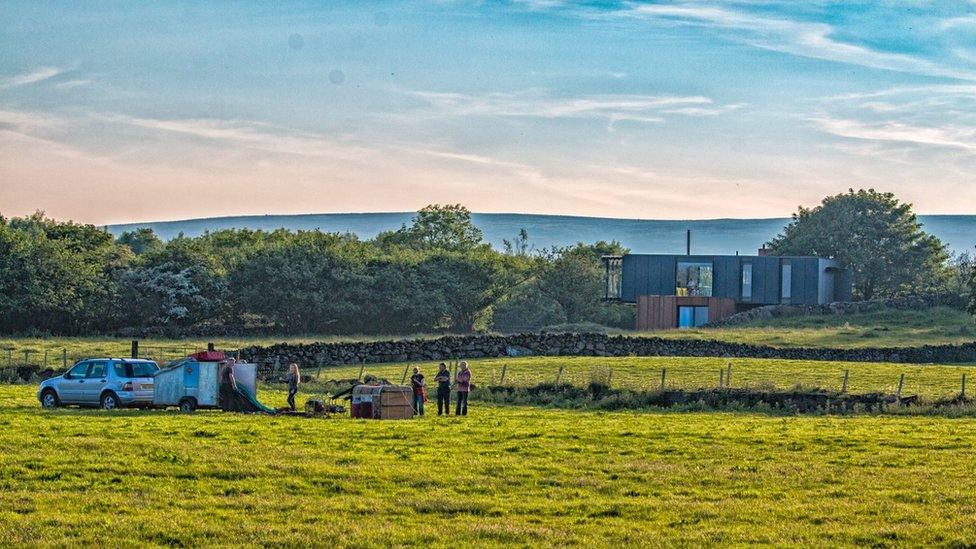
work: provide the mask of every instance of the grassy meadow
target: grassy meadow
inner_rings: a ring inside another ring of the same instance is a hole
[[[0,536],[8,546],[183,546],[221,544],[279,546],[571,545],[575,546],[756,544],[852,546],[973,545],[976,539],[975,419],[895,416],[783,417],[741,413],[595,412],[475,406],[467,418],[436,418],[398,422],[235,415],[217,412],[194,413],[39,409],[30,386],[0,386]],[[284,402],[283,393],[263,391],[261,398],[274,406]]]
[[[469,360],[476,385],[493,385],[502,383],[501,374],[505,370],[504,385],[525,387],[555,382],[561,366],[563,371],[559,382],[585,386],[591,381],[609,381],[613,387],[649,390],[660,389],[662,369],[666,369],[665,378],[667,387],[688,389],[718,387],[720,370],[727,372],[732,365],[731,387],[742,387],[786,389],[803,388],[841,389],[845,370],[849,370],[848,391],[853,393],[896,392],[901,374],[905,375],[903,395],[916,394],[928,400],[956,396],[961,390],[962,373],[967,373],[967,396],[976,395],[976,368],[972,365],[915,365],[892,363],[863,363],[769,359],[673,357],[519,357]],[[398,383],[418,365],[429,378],[437,371],[437,362],[415,363],[366,364],[362,367],[363,375],[373,375]],[[320,381],[351,379],[359,377],[360,365],[304,369],[306,378],[316,378]]]
[[[826,316],[782,317],[756,321],[733,327],[648,332],[640,334],[681,339],[707,339],[785,347],[856,348],[865,347],[909,347],[925,345],[968,343],[976,340],[976,325],[972,316],[961,310],[945,307],[937,307],[926,310],[887,310],[861,314]]]
[[[778,318],[735,327],[651,332],[616,332],[625,335],[657,337],[707,339],[787,347],[819,347],[846,348],[869,347],[903,347],[924,345],[965,343],[976,340],[976,326],[971,316],[961,310],[939,307],[923,311],[887,311],[855,315]],[[65,352],[69,362],[82,358],[96,356],[129,356],[131,338],[93,337],[1,337],[0,342],[0,367],[6,366],[9,354],[10,364],[23,364],[27,351],[27,361],[33,364],[46,363],[52,367],[60,367]],[[162,362],[205,348],[208,342],[214,342],[219,349],[235,349],[252,345],[266,345],[283,342],[297,343],[387,340],[393,338],[440,337],[436,334],[418,334],[403,336],[342,336],[309,334],[297,336],[231,337],[172,339],[143,339],[140,343],[141,355]]]

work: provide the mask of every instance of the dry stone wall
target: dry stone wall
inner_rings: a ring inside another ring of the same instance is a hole
[[[588,333],[528,333],[530,334],[449,336],[429,339],[413,339],[373,342],[294,344],[278,344],[266,347],[256,346],[240,349],[241,358],[266,367],[277,360],[279,364],[298,363],[303,366],[416,361],[456,360],[488,357],[543,356],[671,356],[765,358],[867,362],[940,363],[976,362],[976,342],[954,345],[942,345],[899,348],[826,349],[822,348],[785,348],[704,340],[675,340],[652,337],[636,337]]]

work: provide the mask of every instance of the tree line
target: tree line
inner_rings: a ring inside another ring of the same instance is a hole
[[[633,310],[623,306],[605,306],[601,303],[603,278],[600,255],[626,252],[618,243],[582,244],[536,252],[528,245],[525,231],[499,251],[484,242],[467,209],[458,205],[428,206],[417,213],[410,224],[365,241],[355,235],[312,231],[221,230],[193,238],[180,236],[163,243],[149,228],[126,232],[117,237],[98,227],[48,219],[41,212],[25,218],[0,219],[0,333],[77,335],[81,334],[166,335],[241,333],[395,334],[469,331],[507,324],[517,328],[587,322],[623,327],[633,326]]]
[[[313,231],[221,230],[193,238],[182,236],[163,242],[149,228],[123,233],[117,239],[100,227],[47,219],[41,212],[24,218],[0,218],[0,333],[13,334],[217,335],[222,334],[395,334],[469,331],[487,329],[532,329],[545,326],[590,324],[626,328],[634,326],[634,307],[603,302],[605,276],[600,256],[625,254],[628,250],[612,241],[535,250],[525,229],[497,250],[485,242],[463,205],[431,206],[420,209],[409,224],[366,241],[354,235]],[[784,231],[769,243],[774,254],[837,257],[853,270],[855,299],[937,294],[976,313],[976,271],[969,256],[950,257],[940,240],[924,232],[909,204],[873,190],[851,191],[827,198],[815,208],[800,208]]]

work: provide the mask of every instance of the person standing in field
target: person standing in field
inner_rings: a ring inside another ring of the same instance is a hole
[[[292,411],[297,411],[295,400],[295,397],[298,391],[301,379],[300,369],[296,363],[290,363],[286,380],[288,384],[288,394],[287,401]]]
[[[442,362],[439,365],[439,369],[434,379],[438,382],[437,396],[438,416],[443,414],[450,415],[450,398],[451,376],[446,364]]]
[[[460,363],[460,368],[455,377],[455,383],[457,394],[457,402],[455,415],[467,415],[468,396],[470,391],[471,383],[471,373],[465,360]]]
[[[414,409],[415,413],[421,416],[425,416],[424,405],[426,397],[425,379],[419,368],[415,366],[411,378],[411,384],[413,389]]]
[[[219,372],[219,396],[221,409],[227,411],[236,411],[237,389],[236,380],[233,371],[233,367],[235,363],[235,359],[228,359]]]

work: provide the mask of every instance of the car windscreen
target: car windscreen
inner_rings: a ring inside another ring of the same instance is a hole
[[[137,378],[152,377],[158,369],[154,363],[144,362],[119,362],[114,364],[114,369],[117,376],[122,377]]]

